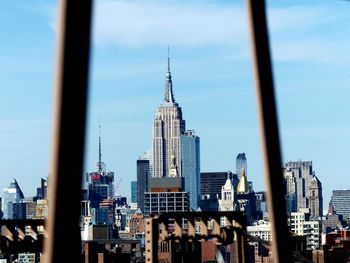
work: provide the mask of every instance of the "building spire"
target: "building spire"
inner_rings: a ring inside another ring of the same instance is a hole
[[[173,94],[172,85],[172,81],[170,69],[170,64],[169,45],[168,47],[168,61],[166,77],[166,88],[164,100],[166,102],[175,103],[175,100]]]
[[[170,72],[170,54],[169,45],[168,48],[168,68],[167,72],[171,73]]]
[[[102,156],[101,145],[101,123],[99,123],[99,154],[98,158],[99,156],[98,163],[98,172],[102,172],[103,170]]]
[[[100,164],[102,159],[101,146],[101,125],[99,122],[99,162]]]

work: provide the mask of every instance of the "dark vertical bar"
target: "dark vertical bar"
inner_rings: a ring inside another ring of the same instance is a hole
[[[247,240],[247,236],[240,231],[242,247],[242,254],[243,258],[242,262],[249,262],[248,251],[247,246],[248,242]],[[241,221],[242,228],[245,232],[247,229],[247,220],[246,215],[242,216],[241,215],[240,223]]]
[[[250,26],[251,41],[253,56],[254,71],[256,84],[257,102],[260,122],[260,126],[265,173],[267,189],[268,212],[272,227],[273,255],[274,262],[290,262],[292,253],[290,248],[287,222],[285,198],[285,188],[283,182],[281,154],[279,141],[278,124],[276,109],[270,53],[265,10],[265,0],[247,0],[248,15]]]
[[[152,241],[152,252],[153,262],[158,262],[158,253],[159,235],[159,226],[160,222],[159,218],[155,218],[153,219],[152,220]],[[168,242],[169,248],[168,246],[168,251],[172,252],[171,251],[171,242]]]
[[[54,122],[51,168],[51,176],[49,180],[49,213],[47,222],[48,238],[44,246],[44,256],[45,262],[81,262],[81,243],[79,223],[80,210],[81,186],[83,170],[84,150],[88,81],[91,15],[92,9],[92,0],[77,1],[61,0],[60,7],[58,45],[56,72]]]
[[[247,239],[244,235],[240,234],[240,238],[239,241],[241,245],[240,244],[241,248],[241,261],[239,262],[244,263],[249,262],[248,260],[247,251],[248,253],[246,246],[247,248]]]
[[[244,263],[244,247],[246,244],[247,243],[243,243],[243,237],[241,232],[239,231],[237,231],[236,234],[236,246],[237,258],[237,262],[242,263]]]

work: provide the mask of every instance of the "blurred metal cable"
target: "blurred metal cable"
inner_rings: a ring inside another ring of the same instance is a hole
[[[263,151],[262,152],[264,162],[269,218],[271,222],[273,246],[272,245],[274,262],[290,262],[292,254],[289,239],[286,210],[285,197],[285,188],[283,182],[282,165],[278,127],[278,123],[275,100],[272,69],[266,17],[265,0],[246,0],[250,30],[253,62],[257,97],[257,105],[260,123],[260,131]]]
[[[68,257],[70,262],[81,262],[81,241],[79,224],[81,187],[83,168],[87,101],[88,87],[91,16],[92,10],[92,0],[77,1],[61,0],[60,4],[59,27],[55,91],[54,128],[51,167],[48,192],[49,215],[47,220],[48,238],[44,245],[44,262],[66,262]]]

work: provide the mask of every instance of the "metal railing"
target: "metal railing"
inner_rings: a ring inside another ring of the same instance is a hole
[[[38,253],[42,252],[43,243],[47,236],[44,226],[45,220],[41,219],[21,220],[0,220],[0,250],[1,254],[6,255],[25,252]]]
[[[159,262],[159,243],[166,241],[170,246],[172,241],[182,244],[177,252],[178,258],[182,262],[193,262],[193,255],[196,254],[196,249],[201,254],[201,247],[192,246],[192,250],[188,255],[182,250],[183,244],[193,243],[210,240],[214,241],[214,245],[222,246],[235,243],[236,256],[237,262],[247,262],[246,236],[242,234],[246,231],[246,216],[243,212],[237,211],[229,212],[173,212],[163,213],[146,219],[145,237],[146,247],[146,258],[145,262]],[[224,225],[221,221],[224,220]]]

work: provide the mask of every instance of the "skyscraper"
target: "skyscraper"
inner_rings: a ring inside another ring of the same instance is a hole
[[[37,187],[37,193],[35,197],[34,196],[34,201],[36,201],[38,199],[45,199],[47,195],[47,180],[46,180],[42,178],[41,178],[39,187]]]
[[[238,176],[239,179],[242,173],[242,170],[244,167],[246,175],[247,173],[247,161],[245,153],[239,153],[236,158],[236,172]]]
[[[310,208],[310,217],[317,217],[322,216],[322,206],[323,202],[322,195],[322,186],[320,181],[315,175],[315,173],[312,168],[312,161],[300,161],[294,162],[290,161],[285,164],[284,169],[284,175],[286,186],[286,192],[287,206],[288,212],[296,212],[304,208]]]
[[[137,159],[142,160],[148,160],[149,162],[149,177],[152,177],[153,175],[153,164],[152,166],[153,158],[153,152],[152,148],[151,148],[147,150]]]
[[[144,211],[144,193],[148,191],[148,187],[149,171],[149,160],[143,159],[138,159],[137,162],[137,201],[138,207],[142,210],[140,211]]]
[[[221,188],[225,183],[225,181],[227,177],[227,173],[225,172],[207,172],[205,173],[200,173],[200,188],[201,198],[200,203],[199,205],[202,211],[217,211],[218,209],[218,197],[220,194]]]
[[[321,183],[316,176],[314,176],[310,183],[308,191],[309,204],[311,219],[316,219],[322,216],[323,214],[323,204],[322,191],[322,187]]]
[[[185,191],[190,193],[190,205],[193,210],[197,210],[199,204],[200,196],[200,141],[199,137],[195,135],[194,131],[186,131],[181,137],[181,163],[184,180],[185,180]]]
[[[14,216],[14,205],[18,204],[22,200],[24,199],[24,195],[15,178],[14,180],[9,186],[9,187],[3,190],[2,206],[3,212],[3,217],[6,219],[15,219]]]
[[[97,172],[92,172],[87,174],[88,180],[88,199],[90,203],[91,208],[99,208],[99,205],[102,200],[108,198],[114,198],[114,172],[107,172],[105,163],[102,162],[101,138],[101,132],[99,135],[99,156],[97,166]],[[99,128],[100,130],[100,125]]]
[[[137,203],[137,181],[131,181],[131,203]]]
[[[189,207],[189,197],[193,199],[191,205],[195,210],[198,205],[198,199],[200,194],[199,183],[199,163],[199,138],[195,135],[193,131],[186,131],[185,122],[182,117],[182,110],[176,102],[173,95],[172,80],[170,69],[170,60],[168,56],[168,63],[167,67],[164,99],[161,105],[157,108],[155,119],[153,125],[153,177],[150,179],[148,192],[145,193],[145,214],[172,211],[188,211]]]
[[[346,220],[350,218],[350,190],[346,189],[344,190],[333,190],[331,198],[330,205],[328,206],[332,207],[336,214],[341,215],[342,215],[344,220]]]
[[[205,196],[212,199],[217,199],[217,196],[221,194],[221,189],[223,185],[224,185],[229,175],[232,180],[232,182],[235,189],[236,189],[238,185],[238,181],[237,174],[234,174],[230,172],[203,172],[201,173],[200,174],[200,182],[201,194],[203,197]]]
[[[153,177],[168,177],[172,163],[172,155],[174,163],[178,170],[178,174],[181,175],[182,173],[180,161],[181,161],[180,137],[185,131],[185,120],[182,119],[182,111],[180,106],[176,103],[173,95],[171,74],[170,69],[170,60],[168,57],[168,67],[166,75],[166,89],[163,103],[157,108],[156,115],[153,126]]]

